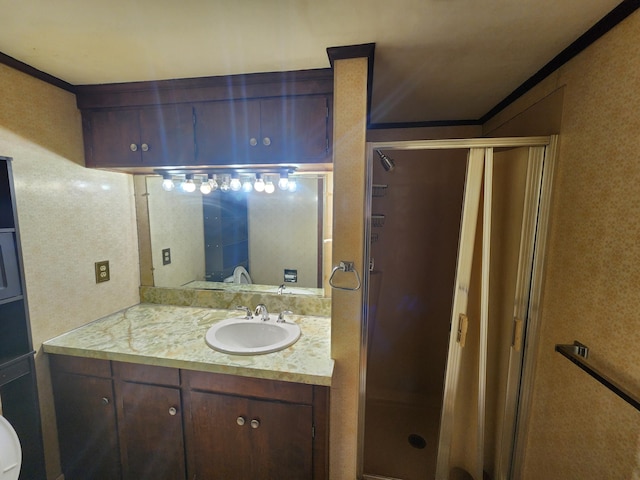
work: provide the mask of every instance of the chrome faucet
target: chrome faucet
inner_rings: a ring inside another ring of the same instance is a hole
[[[253,315],[251,311],[248,307],[239,305],[235,307],[236,310],[240,310],[245,312],[245,319],[252,319],[253,317]]]
[[[258,304],[255,308],[254,314],[257,316],[261,316],[259,317],[264,321],[270,320],[269,319],[269,314],[266,305],[262,304]]]
[[[286,323],[285,315],[290,314],[294,313],[293,312],[289,310],[285,310],[280,313],[276,322],[279,323]]]
[[[277,292],[278,295],[282,295],[283,291],[286,287],[284,283],[278,287]]]

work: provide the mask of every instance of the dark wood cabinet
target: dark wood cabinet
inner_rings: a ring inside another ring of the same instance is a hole
[[[22,447],[22,465],[19,476],[20,480],[42,480],[46,478],[35,367],[26,292],[23,274],[23,269],[11,163],[13,159],[6,157],[0,157],[0,400],[2,404],[2,413],[16,431]]]
[[[196,164],[215,165],[273,164],[321,163],[329,161],[330,131],[330,112],[329,97],[325,95],[313,96],[283,97],[255,100],[242,100],[200,103],[194,105],[196,121],[195,136],[197,149]]]
[[[328,410],[329,388],[284,382],[58,355],[50,355],[63,470],[66,479],[143,479],[166,480],[199,479],[252,480],[257,478],[287,480],[326,480],[328,476]]]
[[[87,359],[82,362],[54,356],[51,360],[52,381],[55,402],[62,467],[66,480],[115,480],[121,478],[114,391],[109,361]]]
[[[183,377],[186,419],[185,429],[189,450],[188,466],[189,478],[202,479],[249,480],[257,478],[287,480],[316,480],[328,478],[328,387],[323,387],[270,380],[186,371]]]
[[[192,474],[195,478],[229,480],[246,480],[260,478],[286,480],[313,479],[312,463],[313,419],[311,406],[285,403],[195,391],[191,393],[190,420],[193,424],[194,464]]]
[[[185,465],[184,442],[179,373],[177,369],[113,362],[113,367],[117,404],[117,411],[123,478],[129,480],[185,480]]]
[[[311,164],[331,162],[333,73],[330,69],[313,70],[130,83],[80,86],[77,90],[77,103],[83,118],[86,165],[93,168],[104,168],[137,173],[151,173],[157,167],[174,167],[237,166],[263,164]]]
[[[185,165],[193,164],[195,157],[193,118],[193,111],[191,105],[185,104],[126,109],[91,110],[83,113],[83,129],[85,145],[86,166],[98,168],[119,167]]]

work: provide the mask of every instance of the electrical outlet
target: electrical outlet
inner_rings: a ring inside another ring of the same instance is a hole
[[[171,264],[171,255],[170,248],[167,248],[162,250],[162,259],[163,265],[166,265]]]
[[[105,282],[110,280],[109,260],[105,261],[95,262],[95,269],[96,283],[100,283]]]

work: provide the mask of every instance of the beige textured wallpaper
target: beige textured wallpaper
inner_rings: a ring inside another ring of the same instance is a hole
[[[521,123],[518,114],[531,108],[536,102],[561,89],[564,94],[556,96],[562,104],[559,152],[551,216],[551,228],[542,311],[541,333],[523,474],[521,478],[534,480],[601,479],[640,479],[640,413],[610,392],[574,365],[554,351],[555,344],[579,341],[589,346],[591,359],[612,375],[618,376],[632,391],[640,392],[640,333],[639,326],[640,295],[640,126],[640,12],[636,12],[594,44],[489,123],[488,130],[498,125],[507,125],[510,117]]]
[[[365,166],[365,147],[367,58],[336,60],[334,67],[334,187],[333,264],[342,260],[353,261],[358,271],[362,273],[364,218]],[[358,443],[359,361],[360,351],[362,290],[354,291],[332,290],[332,357],[336,360],[331,394],[330,475],[331,480],[351,480],[356,479]],[[341,277],[334,280],[347,282],[353,279]]]
[[[169,287],[178,287],[194,280],[204,280],[205,268],[203,213],[202,194],[198,191],[191,193],[180,192],[179,187],[168,193],[162,189],[162,176],[147,176],[146,181],[152,257],[154,281],[154,286]],[[170,248],[171,263],[163,266],[162,249]]]
[[[85,169],[80,116],[73,95],[0,64],[0,155],[12,157],[18,214],[34,348],[40,351],[42,341],[138,302],[138,258],[132,181],[129,175]],[[48,475],[50,479],[56,478],[60,471],[56,433],[47,360],[40,352],[36,359]],[[111,281],[100,284],[95,284],[94,261],[110,260]]]

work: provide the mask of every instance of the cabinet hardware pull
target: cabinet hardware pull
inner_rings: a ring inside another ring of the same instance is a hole
[[[258,143],[256,138],[252,137],[253,138],[250,138],[249,142],[250,146],[256,146],[257,144]]]
[[[144,143],[141,146],[141,148],[143,152],[147,152],[149,149],[149,148],[148,144]]]
[[[255,419],[253,421],[252,419],[250,423],[251,427],[251,428],[256,429],[260,426],[260,424],[259,420]]]
[[[177,409],[174,407],[170,407],[169,409],[169,413],[171,416],[175,416],[177,412]]]
[[[236,421],[239,426],[243,426],[245,423],[245,418],[241,416],[239,416]]]
[[[103,405],[108,405],[109,403],[109,399],[106,397],[102,397],[101,401]]]
[[[136,144],[132,143],[131,145],[130,143],[130,149],[132,152],[136,152],[138,150],[138,146]]]
[[[268,137],[264,137],[263,140],[263,145],[266,146],[270,146],[271,142],[270,138]]]

